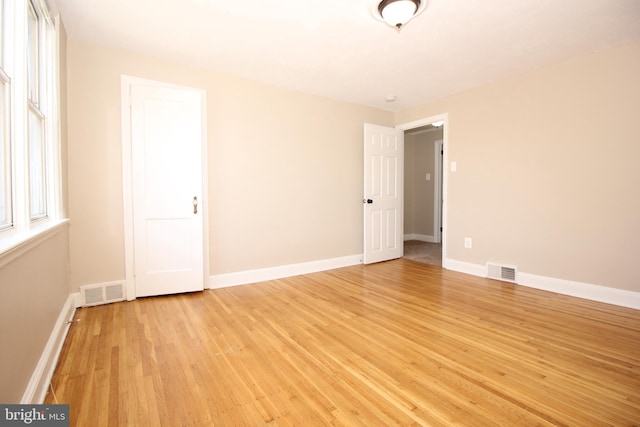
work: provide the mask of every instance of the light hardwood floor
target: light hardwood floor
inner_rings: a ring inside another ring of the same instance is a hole
[[[159,426],[359,425],[510,426],[563,425],[575,426],[640,425],[640,311],[611,306],[456,273],[409,260],[401,259],[368,266],[357,266],[257,284],[184,295],[151,298],[79,310],[64,347],[52,384],[58,403],[70,403],[72,426]],[[55,401],[50,392],[46,402]]]

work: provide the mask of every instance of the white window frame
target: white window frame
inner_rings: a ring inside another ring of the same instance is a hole
[[[0,185],[2,189],[0,204],[0,231],[13,227],[13,210],[12,167],[11,134],[11,111],[10,104],[11,82],[9,77],[5,72],[2,66],[0,66],[0,86],[2,86],[0,93],[0,121],[2,122],[0,126],[0,162]]]
[[[6,34],[12,33],[12,28],[9,26],[10,20],[6,18],[8,14],[8,8],[5,0],[0,0],[0,86],[2,86],[2,90],[0,94],[0,133],[0,186],[2,186],[0,196],[0,232],[13,227],[13,204],[12,173],[11,130],[11,80],[8,73],[7,67],[11,62],[6,60],[12,51],[12,46],[4,43],[7,41]]]
[[[6,6],[3,13],[7,26],[4,35],[5,47],[11,45],[13,52],[6,52],[7,67],[5,75],[0,75],[0,82],[10,81],[9,145],[10,172],[5,168],[0,170],[10,176],[12,223],[0,228],[0,267],[50,234],[49,232],[68,222],[64,215],[62,201],[61,159],[60,146],[59,81],[58,13],[54,0],[2,0]],[[35,112],[43,119],[42,144],[43,166],[45,210],[43,214],[32,217],[30,205],[29,136],[29,112]],[[32,3],[39,18],[38,23],[41,37],[37,61],[41,64],[39,77],[38,98],[35,103],[29,98],[27,61],[28,47],[28,9]]]
[[[27,4],[27,36],[25,44],[27,61],[27,82],[28,100],[37,107],[39,102],[39,97],[40,89],[39,85],[40,81],[41,60],[40,55],[41,34],[43,33],[42,14],[37,6],[37,2],[33,0],[26,0]],[[32,14],[36,21],[35,26],[35,55],[33,59],[35,63],[33,73],[33,85],[31,82],[31,71],[29,68],[29,63],[32,59],[30,56],[31,41],[29,38],[29,22]]]

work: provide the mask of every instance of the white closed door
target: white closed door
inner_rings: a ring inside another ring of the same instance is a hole
[[[363,201],[364,219],[364,250],[363,263],[368,264],[403,257],[403,208],[404,160],[404,131],[371,124],[364,124],[364,197]]]
[[[137,297],[198,291],[204,289],[202,162],[203,126],[202,102],[204,94],[196,90],[149,86],[131,85],[131,170],[133,225],[133,243],[135,292]]]

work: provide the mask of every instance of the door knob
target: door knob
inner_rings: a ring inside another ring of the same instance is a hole
[[[371,199],[363,199],[363,203],[370,204],[374,203],[373,202],[373,200]]]

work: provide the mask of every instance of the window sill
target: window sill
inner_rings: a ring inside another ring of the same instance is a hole
[[[60,220],[49,220],[32,225],[31,229],[27,231],[7,231],[6,235],[0,234],[0,269],[32,249],[54,236],[67,227],[70,220],[66,219]]]

